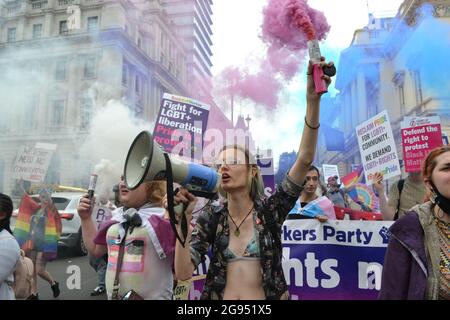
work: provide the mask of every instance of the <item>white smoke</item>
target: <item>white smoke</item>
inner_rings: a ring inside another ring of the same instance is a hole
[[[139,132],[146,130],[151,131],[155,125],[135,118],[130,110],[126,106],[115,100],[110,100],[105,106],[100,108],[94,115],[91,124],[88,137],[80,148],[79,152],[80,158],[88,161],[94,165],[94,173],[98,174],[98,179],[96,188],[96,192],[100,198],[111,197],[113,186],[118,183],[122,174],[127,154],[132,142]]]

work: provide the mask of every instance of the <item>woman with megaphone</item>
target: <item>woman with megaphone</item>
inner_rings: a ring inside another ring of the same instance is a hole
[[[186,247],[177,241],[175,251],[175,276],[180,280],[190,279],[197,265],[204,261],[210,246],[212,247],[212,254],[205,284],[201,299],[228,299],[233,300],[256,299],[289,299],[288,289],[282,269],[281,227],[286,217],[300,195],[307,171],[314,159],[319,129],[319,111],[321,94],[315,93],[312,72],[313,66],[310,61],[307,73],[307,102],[305,123],[297,159],[281,184],[278,185],[274,194],[268,198],[264,197],[262,179],[254,157],[245,149],[236,145],[224,147],[218,157],[218,171],[222,178],[219,190],[226,200],[223,207],[217,208],[209,205],[199,214],[195,226],[189,230],[186,239]],[[192,212],[197,199],[186,189],[181,189],[175,196],[175,204],[184,203],[185,213],[189,223],[192,218]],[[331,79],[325,74],[322,78],[329,86]],[[333,63],[326,63],[322,57],[321,64],[331,66]],[[176,228],[181,229],[179,222]]]

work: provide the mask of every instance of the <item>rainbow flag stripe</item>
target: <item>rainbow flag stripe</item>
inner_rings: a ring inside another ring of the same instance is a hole
[[[19,244],[24,251],[35,249],[39,252],[43,252],[44,258],[48,261],[56,259],[57,251],[57,243],[60,237],[62,226],[61,219],[57,210],[53,204],[42,207],[37,203],[27,194],[25,194],[22,199],[19,207],[19,211],[14,231],[14,235]],[[44,242],[39,244],[34,242],[31,233],[31,226],[30,224],[32,216],[40,210],[44,210],[45,221]]]

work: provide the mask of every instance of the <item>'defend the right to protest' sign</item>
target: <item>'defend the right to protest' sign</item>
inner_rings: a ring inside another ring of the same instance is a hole
[[[437,115],[432,117],[405,117],[401,124],[403,156],[405,165],[405,172],[417,172],[421,170],[421,164],[423,160],[432,149],[442,146],[443,142],[440,121],[440,119]]]
[[[183,158],[201,161],[203,152],[203,140],[207,125],[210,106],[206,104],[187,97],[179,96],[167,93],[164,93],[153,133],[154,140],[163,147],[165,152],[175,154]]]
[[[356,135],[358,142],[367,185],[373,184],[373,174],[376,172],[382,172],[385,180],[401,174],[401,171],[394,138],[390,124],[387,111],[383,111],[374,117],[364,122],[356,127]]]
[[[53,152],[56,148],[55,144],[37,143],[34,147],[28,146],[22,146],[19,150],[14,164],[12,168],[12,177],[15,179],[21,179],[27,181],[39,183],[44,181]]]

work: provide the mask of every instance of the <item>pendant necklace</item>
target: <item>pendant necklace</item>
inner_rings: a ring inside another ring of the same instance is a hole
[[[230,214],[228,215],[233,223],[236,227],[235,232],[234,230],[234,235],[237,237],[241,236],[240,235],[240,228],[243,223],[251,213],[253,210],[253,204],[250,210],[244,218],[240,223],[238,226]]]

